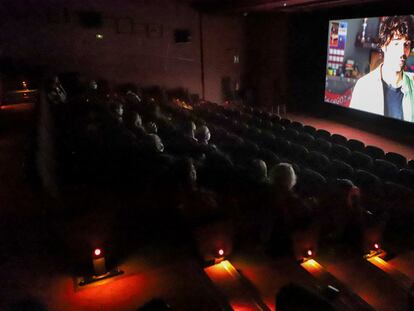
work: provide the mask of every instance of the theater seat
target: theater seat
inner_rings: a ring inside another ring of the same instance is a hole
[[[399,167],[400,168],[404,168],[407,164],[407,158],[404,156],[398,153],[393,152],[389,152],[385,154],[385,160],[386,160],[393,163]]]
[[[280,120],[280,124],[286,128],[291,124],[291,121],[289,119],[283,118]]]
[[[329,155],[331,151],[332,144],[330,142],[325,139],[321,138],[316,138],[311,148],[317,151],[321,152],[326,155]]]
[[[379,177],[374,174],[368,172],[364,170],[355,170],[353,182],[361,189],[361,195],[362,205],[368,210],[381,213],[383,211],[384,207],[383,192],[382,183]]]
[[[274,135],[278,136],[282,135],[285,130],[285,127],[281,125],[278,123],[274,122],[273,125],[272,129],[271,130]]]
[[[292,283],[284,286],[280,289],[276,297],[276,303],[275,303],[277,311],[334,311],[336,310],[327,299],[326,299],[320,294],[306,287]]]
[[[292,128],[287,128],[283,133],[285,138],[291,141],[296,141],[299,135],[299,132],[296,130]]]
[[[413,160],[409,160],[407,163],[407,168],[413,170],[414,170],[414,160],[412,159]]]
[[[291,123],[289,127],[296,130],[300,132],[300,131],[304,131],[303,130],[304,125],[300,122],[296,121],[295,121],[291,122]]]
[[[350,149],[342,145],[333,143],[331,148],[331,152],[330,154],[332,159],[338,159],[347,162],[349,161],[349,156],[350,158],[351,153]]]
[[[399,171],[397,166],[394,164],[388,161],[380,159],[375,159],[374,164],[373,172],[380,177],[386,180],[391,181],[396,180]]]
[[[308,155],[309,152],[307,148],[299,144],[295,143],[291,143],[291,144],[288,156],[292,159],[297,163],[300,164],[304,164],[306,163],[306,159]]]
[[[311,134],[306,133],[302,132],[301,134],[300,132],[296,140],[296,141],[301,144],[308,148],[312,147],[314,143],[315,139]]]
[[[307,156],[306,161],[306,165],[312,169],[324,175],[328,175],[330,171],[331,162],[328,157],[321,153],[317,151],[311,151]]]
[[[370,170],[373,166],[373,162],[374,164],[372,157],[364,153],[356,151],[353,151],[351,154],[349,159],[350,163],[354,168],[359,169]]]
[[[265,148],[261,148],[258,155],[258,158],[262,159],[266,163],[268,168],[270,168],[279,163],[280,163],[280,159],[279,158],[275,153],[270,150]]]
[[[351,165],[348,164],[340,160],[336,159],[333,159],[331,163],[330,173],[329,175],[333,178],[347,179],[351,179],[352,180],[354,174],[354,170]]]
[[[298,182],[296,186],[296,189],[299,194],[305,197],[320,197],[326,192],[326,188],[327,182],[325,177],[319,173],[311,169],[307,168],[302,168],[298,177]]]
[[[306,125],[303,127],[303,131],[314,136],[316,135],[316,128],[312,126],[308,125]]]
[[[318,137],[328,140],[330,140],[331,134],[329,131],[322,129],[318,129],[315,136]]]
[[[269,146],[269,149],[276,153],[277,155],[282,156],[286,156],[290,153],[289,152],[291,146],[291,142],[285,138],[277,137],[273,140],[273,142],[271,146]]]
[[[365,147],[365,145],[362,141],[354,139],[350,139],[349,141],[348,139],[347,146],[348,148],[353,151],[364,151]]]
[[[365,151],[364,152],[372,157],[372,158],[377,159],[384,159],[385,155],[385,154],[384,150],[376,146],[373,146],[369,145],[365,147]]]
[[[401,169],[398,174],[398,180],[401,184],[411,188],[414,189],[414,170],[408,169]]]
[[[333,134],[330,139],[331,142],[337,144],[343,145],[346,146],[347,144],[347,138],[345,136],[338,134]]]

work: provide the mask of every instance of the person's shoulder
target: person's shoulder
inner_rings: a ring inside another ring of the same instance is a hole
[[[374,80],[380,79],[379,73],[377,69],[370,72],[359,79],[358,78],[357,84],[361,84],[370,83]]]
[[[408,72],[404,71],[404,75],[408,78],[409,81],[411,81],[411,83],[414,83],[414,72]]]

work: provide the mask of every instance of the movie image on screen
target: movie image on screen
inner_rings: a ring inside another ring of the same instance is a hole
[[[412,40],[414,39],[414,14],[404,16],[393,16],[335,20],[329,21],[329,32],[327,52],[325,95],[325,102],[355,109],[387,117],[410,122],[414,122],[414,56]]]

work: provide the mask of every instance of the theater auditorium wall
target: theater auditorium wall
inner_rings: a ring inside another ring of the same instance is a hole
[[[160,85],[168,88],[187,87],[191,93],[202,94],[200,39],[200,15],[184,1],[158,0],[124,0],[119,2],[107,0],[98,1],[88,0],[83,1],[17,0],[0,4],[0,39],[2,43],[0,50],[0,59],[10,59],[17,63],[25,63],[55,69],[60,72],[67,71],[78,72],[94,77],[104,78],[116,83],[134,81],[142,85]],[[222,81],[224,77],[229,77],[234,88],[238,84],[243,67],[243,17],[208,15],[204,14],[202,18],[206,99],[218,102],[222,101]],[[175,30],[184,30],[184,42],[176,42]],[[239,56],[240,63],[234,63],[234,56]],[[97,33],[104,37],[97,38]],[[186,30],[189,36],[185,36]]]

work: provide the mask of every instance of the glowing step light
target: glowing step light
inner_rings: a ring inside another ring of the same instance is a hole
[[[100,248],[95,248],[92,253],[92,259],[94,274],[91,276],[87,276],[82,279],[79,283],[80,286],[84,286],[93,283],[106,279],[125,273],[117,268],[117,267],[112,270],[108,271],[106,265],[105,255],[104,251]]]

